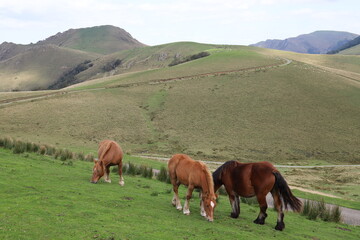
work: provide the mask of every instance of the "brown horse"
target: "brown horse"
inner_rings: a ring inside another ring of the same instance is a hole
[[[300,211],[302,204],[300,200],[293,195],[287,183],[278,170],[269,162],[247,163],[241,163],[237,161],[227,161],[213,173],[214,187],[215,192],[223,185],[224,185],[229,197],[230,203],[232,208],[231,217],[236,218],[240,215],[239,196],[246,198],[256,196],[260,209],[260,213],[254,223],[259,224],[264,224],[267,216],[266,212],[267,208],[266,196],[270,191],[274,199],[274,205],[278,213],[276,229],[281,231],[286,227],[283,221],[284,217],[282,206],[282,202],[283,200],[286,210],[289,204],[294,211]]]
[[[192,160],[189,156],[182,154],[176,154],[169,160],[168,165],[168,169],[171,182],[173,186],[174,195],[172,203],[178,210],[182,209],[178,194],[178,188],[180,184],[188,186],[186,201],[184,205],[183,212],[184,214],[189,215],[190,214],[189,205],[189,200],[191,199],[194,188],[199,188],[201,191],[200,196],[201,200],[200,204],[201,208],[200,214],[205,217],[209,221],[213,221],[213,215],[214,209],[216,205],[216,196],[214,192],[214,188],[213,183],[212,176],[207,167],[203,162]]]
[[[114,141],[109,140],[105,140],[100,142],[98,152],[98,161],[94,160],[93,173],[91,183],[97,183],[100,178],[105,175],[105,182],[111,183],[109,176],[110,170],[110,166],[117,165],[120,179],[119,184],[124,187],[124,180],[122,176],[122,164],[123,152],[119,145]]]

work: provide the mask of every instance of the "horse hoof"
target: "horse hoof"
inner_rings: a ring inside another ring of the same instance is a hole
[[[176,207],[176,209],[180,211],[181,209],[182,211],[182,207],[180,206]]]
[[[105,182],[110,183],[111,183],[111,180],[104,180]]]
[[[189,210],[185,210],[182,212],[186,215],[190,215],[190,211]]]
[[[264,225],[265,223],[264,219],[260,219],[258,218],[252,222],[255,222],[253,223],[257,224]]]
[[[231,213],[230,216],[232,218],[238,218],[239,215],[234,213]]]
[[[124,186],[126,184],[123,182],[119,182],[120,187],[121,186]]]
[[[285,224],[283,223],[277,223],[277,225],[275,227],[276,230],[281,231],[285,228]]]

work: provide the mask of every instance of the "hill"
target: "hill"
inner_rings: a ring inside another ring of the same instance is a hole
[[[179,49],[193,47],[193,52],[208,51],[210,56],[170,67],[155,68],[148,70],[145,64],[143,70],[89,81],[65,90],[69,94],[59,95],[34,102],[3,106],[0,110],[0,130],[3,134],[77,149],[86,146],[95,147],[101,139],[110,138],[119,141],[129,153],[148,153],[170,155],[180,151],[201,159],[212,158],[220,160],[237,159],[244,161],[268,160],[283,163],[292,162],[297,164],[309,161],[326,161],[334,163],[360,163],[360,153],[358,149],[360,132],[359,123],[360,114],[359,73],[360,58],[356,56],[332,55],[309,55],[251,47],[205,45],[193,43],[177,43],[159,48],[175,46]],[[23,96],[23,93],[6,94],[7,99]],[[137,50],[139,55],[142,51],[155,50],[155,48],[143,48]],[[13,119],[17,119],[17,124],[14,128]],[[293,58],[293,62],[284,60]],[[149,63],[157,63],[149,59]]]
[[[323,54],[335,49],[343,45],[349,41],[357,37],[359,35],[347,32],[331,31],[316,31],[312,33],[300,35],[296,37],[288,38],[284,40],[267,40],[254,44],[250,45],[265,48],[289,51],[301,53],[318,54]]]
[[[100,54],[108,54],[124,50],[136,48],[146,46],[135,39],[127,32],[123,29],[108,25],[104,26],[99,26],[87,28],[73,29],[68,30],[62,33],[57,33],[57,34],[37,43],[37,45],[44,45],[51,44],[59,46],[68,48],[75,49],[87,52],[92,52]]]
[[[348,48],[339,52],[338,54],[349,55],[360,55],[360,44],[357,45],[349,48]]]
[[[89,59],[93,59],[98,56],[92,53],[88,53],[70,49],[58,47],[54,45],[38,45],[30,47],[25,51],[18,54],[6,60],[0,62],[0,91],[32,90],[46,89],[58,79],[63,74],[71,69],[75,66]]]
[[[0,45],[0,74],[1,78],[0,85],[0,91],[16,91],[46,89],[56,89],[86,80],[88,75],[82,78],[77,78],[76,75],[94,65],[91,61],[98,59],[107,54],[146,46],[139,42],[123,29],[111,26],[100,26],[96,27],[77,29],[71,29],[63,33],[59,33],[35,44],[23,45],[5,42]],[[100,66],[99,72],[93,72],[93,76],[103,72]],[[85,60],[86,64],[81,65]],[[105,62],[100,60],[98,62]]]
[[[328,54],[333,54],[338,53],[348,55],[358,55],[360,54],[358,50],[357,50],[360,46],[360,36],[346,43],[338,48],[333,50],[333,51],[328,52]]]

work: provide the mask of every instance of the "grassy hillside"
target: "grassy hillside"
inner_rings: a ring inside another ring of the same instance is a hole
[[[285,213],[286,229],[282,232],[273,230],[276,220],[276,212],[269,209],[266,225],[261,226],[252,223],[258,212],[258,207],[242,204],[240,219],[233,219],[229,217],[230,208],[227,197],[221,197],[215,211],[214,223],[209,223],[200,216],[199,211],[198,197],[196,192],[190,206],[191,215],[187,217],[171,206],[171,185],[154,180],[137,177],[125,176],[125,187],[120,187],[117,183],[118,175],[112,175],[113,184],[101,182],[97,184],[90,184],[89,180],[91,176],[92,163],[74,161],[72,165],[64,164],[60,161],[47,157],[30,154],[14,155],[8,151],[0,149],[1,176],[0,187],[1,198],[0,203],[0,239],[7,239],[180,239],[223,239],[246,238],[266,239],[270,238],[283,239],[337,239],[341,238],[352,239],[357,239],[360,233],[359,227],[316,221],[310,221],[298,214],[292,213]],[[184,197],[186,189],[181,186],[180,193]]]
[[[229,46],[202,44],[190,42],[180,42],[157,46],[135,49],[108,56],[95,61],[93,67],[79,74],[79,78],[86,79],[132,72],[136,72],[136,74],[128,75],[124,78],[120,76],[118,77],[114,76],[114,82],[119,82],[119,78],[124,83],[162,79],[208,73],[237,70],[268,65],[281,63],[282,61],[274,57],[264,55],[253,51],[249,51],[248,47],[240,46]],[[167,66],[175,59],[182,59],[188,56],[206,51],[211,55],[191,62],[169,67]],[[122,64],[113,71],[102,74],[98,74],[103,66],[108,62],[114,61],[116,59],[122,59]],[[104,84],[109,84],[109,81]]]
[[[42,46],[37,46],[30,49],[7,60],[0,62],[0,91],[23,90],[45,89],[56,81],[64,72],[68,71],[78,64],[88,60],[95,59],[97,55],[70,49],[62,48],[52,45],[46,45]]]
[[[53,44],[59,46],[68,48],[75,49],[87,52],[91,52],[104,55],[124,50],[146,46],[135,39],[127,32],[123,29],[116,27],[108,25],[103,25],[105,26],[89,27],[90,28],[71,29],[62,33],[59,33],[46,39],[46,40],[38,42],[37,44]]]
[[[5,135],[72,148],[92,147],[105,138],[111,138],[120,142],[128,152],[137,153],[147,152],[170,155],[176,152],[184,152],[200,158],[215,158],[219,160],[238,159],[245,161],[269,160],[280,163],[294,162],[313,159],[334,162],[359,163],[360,153],[358,149],[360,132],[359,124],[360,114],[359,110],[360,100],[359,87],[340,76],[313,66],[296,61],[283,67],[258,69],[256,67],[284,62],[268,54],[258,53],[247,47],[228,48],[210,49],[210,56],[180,65],[114,77],[66,94],[39,101],[7,106],[0,109],[1,132]],[[166,81],[155,84],[157,79],[175,78],[171,81]],[[205,75],[198,74],[218,72],[224,73]],[[344,62],[351,68],[357,64]],[[115,88],[96,89],[96,87],[110,87]],[[330,58],[335,62],[339,58]],[[338,56],[347,60],[346,56]],[[252,70],[240,71],[245,68]],[[238,70],[234,72],[225,71]]]
[[[344,50],[339,52],[338,54],[347,55],[360,55],[360,44],[359,44],[355,46]]]

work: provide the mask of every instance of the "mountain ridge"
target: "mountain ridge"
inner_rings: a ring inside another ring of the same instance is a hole
[[[339,31],[334,31],[321,30],[306,34],[302,34],[296,37],[287,38],[283,40],[277,39],[270,39],[253,44],[249,45],[252,46],[281,50],[296,52],[300,53],[319,54],[324,54],[330,51],[339,47],[349,41],[350,41],[358,36],[357,34],[347,32]]]

